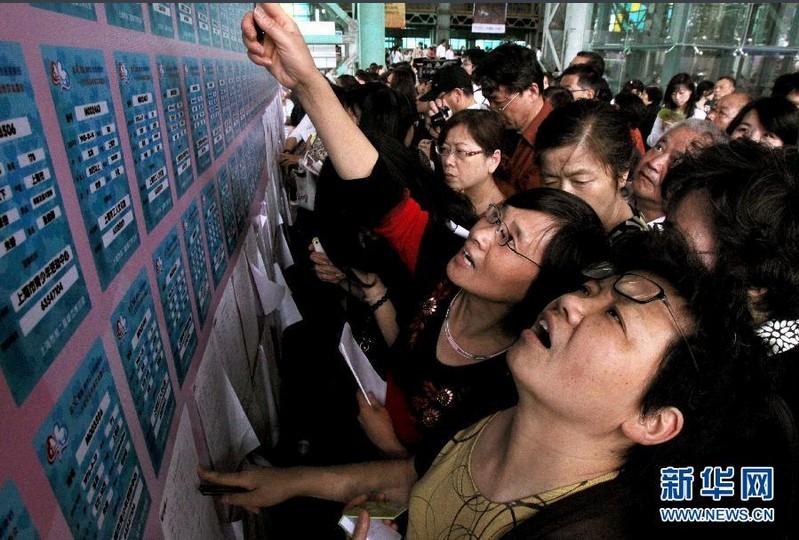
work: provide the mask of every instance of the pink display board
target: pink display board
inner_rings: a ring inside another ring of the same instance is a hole
[[[158,512],[182,410],[193,400],[192,385],[207,345],[214,313],[242,249],[244,231],[270,180],[265,163],[275,139],[264,138],[263,114],[278,95],[275,79],[249,62],[240,42],[239,21],[252,4],[36,4],[0,4],[0,313],[0,524],[0,535],[35,531],[43,538],[92,537],[162,537]]]

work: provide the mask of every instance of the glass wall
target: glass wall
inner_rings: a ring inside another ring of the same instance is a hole
[[[761,4],[724,3],[710,4],[651,3],[594,4],[590,48],[602,52],[606,58],[608,77],[612,90],[617,91],[624,82],[634,78],[664,86],[670,77],[679,72],[687,72],[697,80],[707,79],[714,80],[723,75],[734,76],[740,89],[756,96],[769,93],[774,80],[780,74],[799,70],[799,5],[795,3]]]

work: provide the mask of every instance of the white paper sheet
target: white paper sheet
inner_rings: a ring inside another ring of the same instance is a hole
[[[259,364],[262,368],[262,375],[264,379],[263,391],[263,395],[258,401],[264,404],[266,424],[266,434],[268,437],[268,446],[273,449],[277,444],[279,439],[280,431],[277,403],[277,389],[279,389],[279,380],[275,380],[278,376],[274,357],[270,357],[266,352],[262,344],[258,349],[259,360]],[[266,338],[271,344],[271,337],[268,332],[269,330],[267,327]]]
[[[266,274],[266,270],[263,256],[258,245],[259,228],[257,226],[249,227],[249,230],[245,237],[243,251],[249,263],[257,267],[262,273]]]
[[[158,512],[164,537],[168,540],[217,540],[222,537],[222,531],[212,498],[201,495],[197,488],[199,481],[197,475],[198,458],[187,408],[184,404],[176,435],[169,467]]]
[[[240,255],[232,272],[232,282],[236,301],[241,319],[247,355],[251,365],[256,359],[259,338],[258,313],[260,301],[257,297],[251,280],[247,257]]]
[[[378,375],[354,338],[349,324],[345,323],[339,345],[339,350],[344,357],[354,376],[358,385],[369,403],[372,404],[366,392],[372,392],[381,405],[385,403],[387,386],[385,381]]]
[[[275,262],[274,269],[277,283],[286,288],[286,293],[282,299],[280,307],[278,311],[280,327],[281,332],[290,326],[302,320],[302,318],[291,294],[291,292],[283,275],[279,264]]]
[[[250,269],[255,283],[263,312],[266,316],[276,310],[280,305],[287,291],[286,287],[277,284],[270,280],[267,275],[254,265],[251,264]]]
[[[270,205],[268,201],[272,198],[268,198],[262,202],[260,213],[253,218],[254,238],[257,248],[266,264],[270,267],[274,261],[273,228],[269,213],[277,210],[269,210]],[[255,263],[251,258],[250,263]],[[250,253],[249,248],[246,253]],[[247,245],[245,239],[245,246]]]
[[[227,376],[215,355],[219,352],[214,349],[209,354],[205,354],[194,383],[194,395],[213,467],[218,470],[235,470],[248,453],[257,448],[261,444]]]
[[[280,263],[281,268],[285,269],[293,265],[294,261],[287,241],[284,233],[282,227],[279,227],[276,232],[277,239],[276,244],[276,254],[277,262]]]
[[[215,340],[221,362],[237,395],[246,411],[251,397],[251,367],[246,354],[246,348],[239,314],[232,285],[229,281],[222,295],[214,316],[214,325],[210,339]]]

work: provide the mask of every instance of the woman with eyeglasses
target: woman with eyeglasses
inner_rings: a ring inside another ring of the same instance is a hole
[[[490,204],[499,205],[505,198],[494,178],[494,174],[502,159],[501,147],[504,131],[504,125],[500,116],[492,110],[466,109],[455,113],[442,128],[435,150],[440,159],[441,173],[447,186],[468,199],[477,216],[484,215]]]
[[[490,204],[483,216],[472,228],[462,249],[446,266],[447,279],[438,284],[420,305],[415,315],[394,343],[387,371],[388,392],[385,405],[370,404],[358,393],[361,424],[370,440],[388,457],[408,456],[426,448],[422,463],[459,429],[488,413],[511,405],[516,398],[506,366],[505,352],[528,322],[529,314],[537,312],[548,299],[579,282],[579,271],[583,265],[602,256],[607,244],[601,225],[589,207],[577,198],[555,190],[540,188],[512,196],[501,206]]]
[[[553,300],[506,353],[518,400],[516,406],[491,414],[451,438],[423,476],[409,459],[362,463],[336,467],[265,468],[234,473],[198,472],[204,481],[242,487],[247,492],[224,496],[221,502],[258,509],[300,494],[347,502],[364,493],[382,492],[389,500],[409,503],[407,538],[640,538],[649,535],[658,510],[641,506],[639,493],[660,493],[661,464],[684,465],[720,443],[729,444],[729,435],[742,427],[753,404],[761,404],[757,365],[746,353],[751,342],[739,333],[731,317],[722,325],[713,323],[719,312],[711,309],[712,287],[682,244],[672,242],[672,235],[637,234],[620,241],[611,263],[589,268],[590,277],[580,289]]]
[[[528,297],[539,303],[572,285],[580,267],[602,254],[605,245],[601,225],[589,207],[576,198],[547,189],[518,195],[501,206],[486,204],[486,213],[471,230],[454,257],[442,248],[431,254],[421,248],[423,241],[434,241],[442,229],[431,226],[438,217],[420,206],[402,182],[405,171],[396,156],[382,156],[346,114],[317,69],[296,25],[277,5],[263,4],[256,8],[256,19],[269,25],[264,45],[256,41],[252,13],[246,14],[241,26],[251,61],[266,67],[282,84],[294,88],[327,145],[331,163],[340,179],[335,182],[343,205],[392,245],[415,278],[424,272],[449,278],[432,283],[416,317],[408,324],[406,334],[397,338],[395,359],[389,366],[389,392],[385,408],[361,407],[362,421],[377,427],[367,430],[386,454],[405,454],[425,433],[428,440],[448,435],[486,413],[511,403],[514,398],[504,359],[504,351],[519,335],[519,315],[513,308]],[[468,174],[452,169],[453,182],[474,174],[487,174],[498,154],[487,145],[485,154],[467,154],[480,148],[474,131],[469,138],[457,139],[459,129],[451,130],[440,147],[443,154],[462,149],[464,163],[475,168]],[[371,304],[376,314],[387,307],[382,295]],[[453,153],[445,158],[451,164],[462,159]]]
[[[598,215],[612,241],[625,232],[649,229],[642,214],[628,203],[625,197],[625,189],[628,177],[640,157],[631,136],[628,122],[620,111],[610,104],[593,100],[579,100],[555,110],[544,121],[537,132],[536,157],[541,167],[543,185],[566,191],[579,197],[588,203]]]

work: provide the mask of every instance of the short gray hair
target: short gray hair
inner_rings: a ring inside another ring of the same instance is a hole
[[[666,133],[682,128],[687,129],[701,137],[702,141],[700,146],[706,146],[711,144],[724,143],[729,142],[730,138],[728,134],[717,126],[712,122],[703,119],[693,118],[689,118],[672,126]]]

